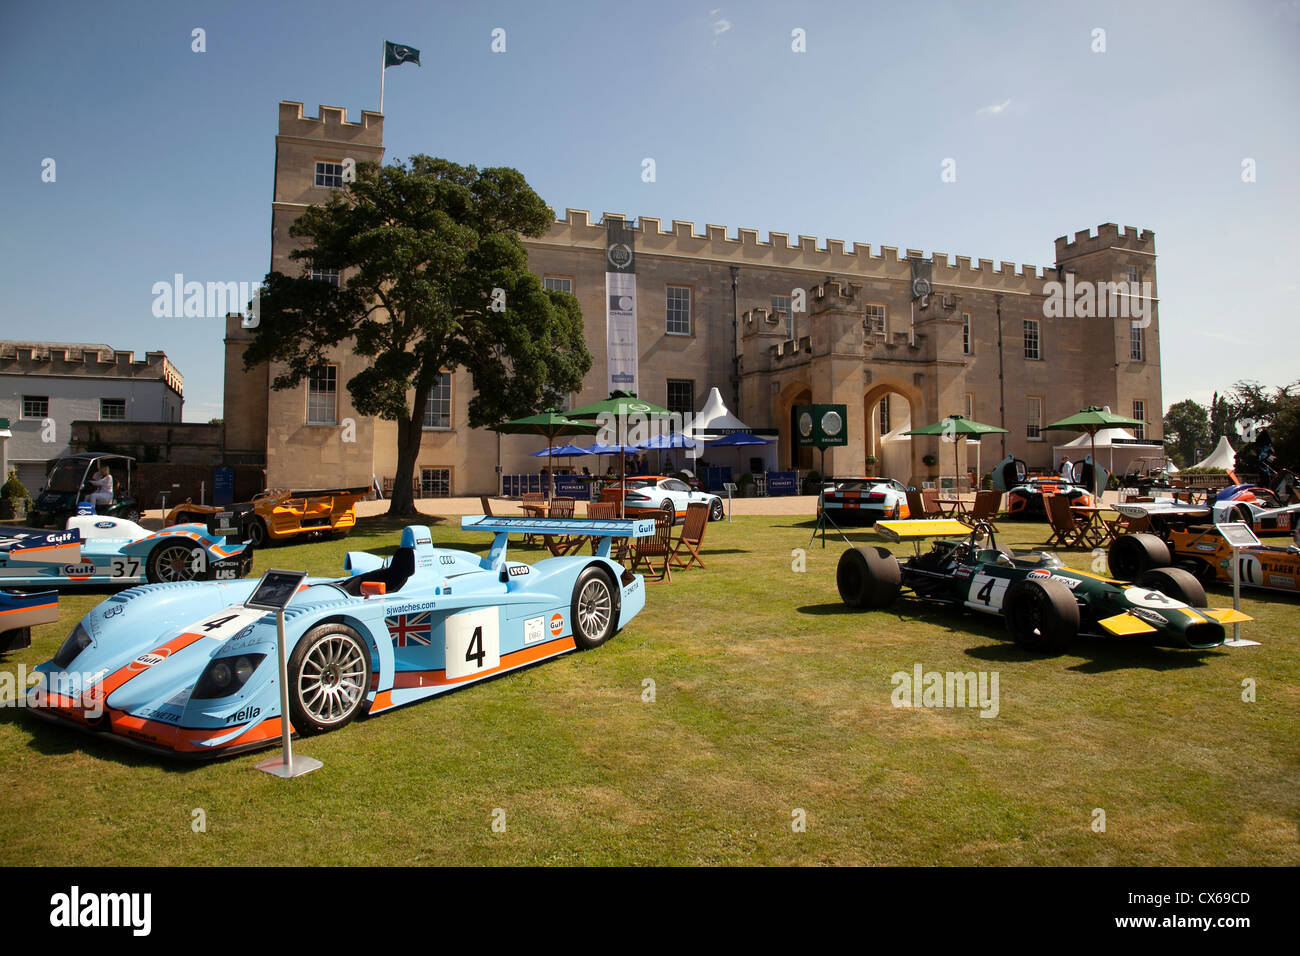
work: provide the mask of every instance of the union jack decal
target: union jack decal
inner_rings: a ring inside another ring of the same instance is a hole
[[[419,614],[411,615],[401,615],[385,618],[385,623],[396,647],[415,645],[431,645],[431,630],[430,611]]]

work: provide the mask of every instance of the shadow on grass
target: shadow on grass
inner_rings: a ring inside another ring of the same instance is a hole
[[[965,652],[968,656],[984,661],[1007,663],[1019,663],[1051,660],[1057,658],[1086,656],[1090,658],[1071,665],[1067,669],[1081,673],[1108,673],[1113,671],[1141,669],[1156,671],[1172,671],[1205,666],[1212,659],[1223,656],[1220,652],[1159,647],[1147,644],[1118,644],[1106,637],[1079,637],[1064,653],[1057,655],[1023,650],[1008,639],[1000,643],[969,648]]]
[[[214,760],[182,760],[137,749],[105,734],[84,732],[70,726],[47,722],[28,713],[26,707],[9,707],[0,709],[0,724],[16,724],[29,734],[26,747],[42,756],[63,757],[78,753],[126,767],[153,766],[169,771],[186,773],[200,768]]]

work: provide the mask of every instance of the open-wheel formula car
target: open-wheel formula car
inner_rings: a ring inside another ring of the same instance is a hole
[[[127,519],[98,515],[80,515],[69,518],[64,530],[55,532],[15,527],[0,528],[0,585],[15,586],[107,585],[236,579],[248,573],[252,563],[252,549],[241,541],[241,516],[233,511],[211,516],[206,524],[187,524],[150,531]]]
[[[391,559],[357,551],[347,554],[345,578],[306,578],[285,611],[289,714],[294,733],[319,733],[341,728],[360,714],[376,714],[569,652],[601,646],[645,606],[645,582],[609,557],[611,539],[653,535],[653,519],[615,520],[464,517],[462,527],[495,534],[488,556],[434,547],[428,526],[407,526]],[[176,757],[212,757],[266,746],[280,737],[276,614],[248,605],[258,581],[150,585],[124,591],[98,605],[77,625],[52,660],[36,668],[42,679],[28,696],[31,714]],[[506,560],[509,533],[589,535],[600,540],[595,555],[548,558],[531,565]]]
[[[1162,646],[1203,649],[1216,647],[1225,641],[1224,624],[1251,619],[1231,609],[1206,609],[1204,589],[1194,577],[1178,568],[1152,568],[1133,584],[1069,568],[1052,552],[1015,553],[997,545],[992,529],[983,521],[970,529],[952,519],[877,522],[876,530],[889,541],[914,541],[917,553],[902,563],[883,547],[850,548],[842,554],[837,569],[837,586],[842,599],[851,607],[868,609],[889,607],[904,589],[922,600],[1003,616],[1013,640],[1026,649],[1060,653],[1080,634],[1103,634],[1138,639]],[[921,553],[922,540],[935,539],[927,553]]]
[[[307,490],[267,489],[257,494],[245,505],[254,511],[248,526],[249,542],[258,549],[268,543],[284,541],[307,535],[325,534],[344,538],[356,524],[355,504],[370,492],[368,486],[350,488]],[[210,515],[227,509],[212,505],[198,505],[188,501],[177,505],[168,512],[166,524],[205,522]]]
[[[1119,536],[1109,547],[1108,560],[1111,573],[1122,576],[1138,575],[1150,569],[1173,566],[1187,571],[1204,583],[1217,583],[1231,586],[1233,582],[1233,548],[1215,526],[1191,526],[1169,530],[1164,539],[1156,535],[1140,533]],[[1300,528],[1296,528],[1294,545],[1284,547],[1265,545],[1241,548],[1238,555],[1240,583],[1244,587],[1300,594]]]

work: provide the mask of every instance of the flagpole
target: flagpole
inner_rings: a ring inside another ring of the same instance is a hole
[[[379,111],[381,115],[383,114],[384,92],[385,65],[386,57],[386,41],[381,41],[381,94],[379,107]]]

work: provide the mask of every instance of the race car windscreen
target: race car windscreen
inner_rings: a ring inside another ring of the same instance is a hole
[[[58,461],[48,475],[46,490],[56,493],[78,493],[81,489],[81,481],[85,468],[85,462],[74,459],[67,459]]]

